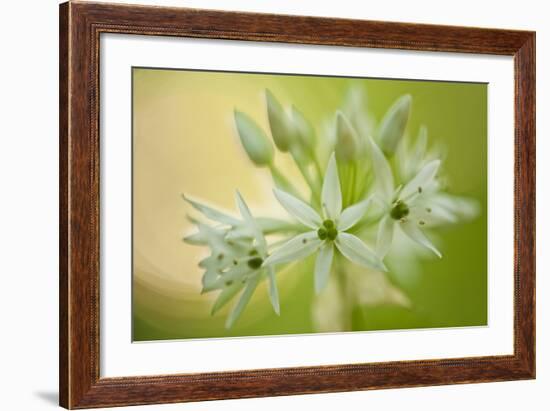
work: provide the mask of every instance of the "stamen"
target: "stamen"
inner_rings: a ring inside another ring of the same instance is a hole
[[[322,227],[318,229],[317,233],[320,240],[324,240],[328,238],[328,239],[334,241],[337,236],[338,232],[335,226],[335,224],[333,220],[328,219],[323,222],[323,226]]]
[[[260,268],[263,262],[263,259],[259,257],[255,257],[251,259],[247,261],[247,263],[250,268],[255,270],[256,269]]]
[[[323,222],[323,226],[327,229],[330,229],[335,227],[334,221],[328,219]]]
[[[400,220],[407,216],[409,214],[410,210],[407,204],[400,200],[393,206],[393,207],[390,212],[390,216],[395,220]]]

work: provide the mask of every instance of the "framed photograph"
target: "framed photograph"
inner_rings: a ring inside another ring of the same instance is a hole
[[[60,5],[60,405],[71,409],[526,379],[535,378],[535,32],[214,11],[192,9],[71,2]]]

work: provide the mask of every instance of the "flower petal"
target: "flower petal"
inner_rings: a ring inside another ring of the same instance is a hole
[[[446,212],[454,217],[455,222],[459,219],[466,219],[466,220],[474,218],[479,212],[479,204],[475,200],[464,197],[441,193],[430,197],[426,204],[433,206],[434,212],[440,211],[444,216]]]
[[[411,158],[411,162],[415,167],[419,167],[426,154],[427,144],[427,129],[425,126],[421,126],[419,132],[416,143],[415,143],[413,152]],[[418,172],[417,168],[414,172]]]
[[[416,224],[414,221],[409,220],[399,224],[403,232],[411,239],[421,245],[429,249],[433,252],[440,258],[443,256],[425,235],[422,231]]]
[[[213,315],[226,305],[243,287],[242,283],[236,281],[231,284],[223,289],[215,301],[213,306],[211,310],[211,315]]]
[[[376,143],[369,136],[370,149],[372,161],[372,166],[376,179],[377,188],[385,201],[389,202],[392,200],[392,196],[394,189],[394,184],[393,175],[389,164],[386,158]]]
[[[338,173],[337,165],[334,153],[333,153],[330,158],[324,178],[321,197],[323,210],[326,213],[326,217],[334,220],[338,218],[340,215],[342,207],[342,200],[340,183]]]
[[[377,238],[376,251],[378,256],[383,259],[390,249],[392,244],[394,227],[395,222],[389,215],[385,215],[382,219],[379,224]]]
[[[237,304],[233,309],[229,315],[227,319],[225,324],[226,328],[231,328],[234,323],[240,316],[245,307],[250,300],[258,284],[260,276],[258,275],[249,279],[247,283],[246,287],[239,300]]]
[[[217,221],[224,224],[233,225],[239,224],[239,220],[233,217],[215,209],[206,205],[200,203],[189,198],[184,194],[182,194],[183,199],[190,203],[192,206],[203,214],[208,218],[212,220]]]
[[[410,212],[408,218],[409,219],[415,222],[423,221],[426,227],[432,227],[444,224],[451,224],[456,223],[460,220],[452,212],[436,203],[434,200],[434,196],[429,196],[426,201],[419,200],[414,202],[414,206],[410,207]]]
[[[334,245],[330,242],[325,242],[321,247],[316,259],[315,266],[314,278],[315,290],[317,294],[324,289],[328,281],[334,253]]]
[[[312,231],[296,236],[279,247],[264,261],[263,266],[265,267],[269,265],[277,264],[302,259],[315,252],[319,247],[321,243],[316,231]]]
[[[387,271],[386,267],[376,254],[372,251],[357,237],[351,234],[343,232],[339,232],[337,237],[335,243],[339,251],[347,258],[351,261],[359,265],[383,271]]]
[[[235,196],[236,202],[242,217],[244,221],[252,225],[255,225],[253,216],[252,215],[249,208],[248,207],[239,191],[237,189]]]
[[[183,241],[189,244],[196,245],[207,245],[208,243],[208,238],[205,234],[204,232],[197,232],[192,234],[191,234],[183,238]]]
[[[276,314],[280,316],[280,307],[278,291],[276,280],[275,273],[273,266],[268,267],[269,289],[269,294],[271,303]]]
[[[225,252],[229,251],[231,247],[225,242],[225,238],[227,230],[214,227],[208,225],[197,221],[195,224],[199,231],[199,240],[204,240],[209,246],[212,250],[221,251]],[[183,239],[188,242],[189,242],[189,239]],[[195,236],[195,241],[197,238]]]
[[[352,227],[363,217],[371,203],[371,197],[362,201],[351,206],[346,208],[342,213],[338,222],[338,227],[337,227],[339,231],[344,231]]]
[[[203,283],[203,292],[208,292],[217,289],[222,289],[226,287],[230,286],[235,282],[239,282],[243,279],[245,275],[251,272],[251,269],[244,263],[243,265],[242,263],[237,266],[231,268],[222,275],[218,275],[215,280],[209,283],[208,285]],[[219,272],[217,270],[217,275]]]
[[[401,192],[399,197],[405,201],[409,197],[415,194],[420,192],[422,188],[431,183],[435,176],[439,168],[441,161],[439,160],[433,160],[427,164],[406,184]]]
[[[322,222],[320,217],[314,209],[307,204],[293,196],[279,189],[274,189],[274,193],[277,199],[286,210],[290,214],[307,227],[315,229],[321,226]]]
[[[207,269],[203,275],[202,280],[201,278],[203,288],[201,292],[205,292],[210,291],[215,289],[214,287],[216,283],[217,277],[218,279],[218,274],[217,270],[211,269]]]
[[[243,219],[252,232],[258,246],[264,251],[264,256],[267,251],[267,244],[265,239],[258,226],[247,205],[238,190],[236,193],[236,199],[237,205],[243,218]]]

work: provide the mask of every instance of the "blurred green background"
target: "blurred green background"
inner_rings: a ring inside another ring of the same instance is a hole
[[[182,243],[182,237],[194,230],[185,216],[191,211],[180,195],[184,193],[234,212],[234,192],[238,188],[256,215],[286,215],[274,201],[270,178],[265,170],[254,167],[241,148],[232,120],[233,109],[244,111],[269,132],[263,92],[268,87],[285,106],[292,103],[313,123],[319,133],[342,105],[350,87],[360,87],[366,92],[369,111],[378,122],[397,97],[407,93],[412,96],[412,111],[407,130],[410,138],[416,137],[419,127],[424,124],[428,129],[430,146],[437,145],[445,148],[446,156],[443,165],[449,184],[449,193],[475,198],[479,203],[481,212],[477,219],[438,230],[437,244],[444,256],[441,260],[422,258],[413,266],[406,262],[393,261],[388,277],[410,300],[410,308],[390,305],[371,306],[353,311],[353,330],[373,330],[486,325],[487,319],[487,90],[486,84],[233,73],[133,68],[133,341],[148,340],[307,333],[315,332],[311,311],[313,295],[312,258],[278,274],[281,309],[281,316],[274,315],[268,299],[265,284],[261,285],[240,319],[230,331],[223,328],[228,307],[212,317],[209,312],[216,293],[200,295],[202,270],[196,264],[207,255],[207,249]],[[299,176],[289,160],[279,155],[276,161],[292,176]]]

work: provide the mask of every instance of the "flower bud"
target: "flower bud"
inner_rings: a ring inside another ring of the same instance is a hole
[[[336,141],[335,152],[338,160],[346,162],[354,160],[358,154],[360,147],[359,139],[355,130],[349,121],[342,112],[337,112],[336,117]]]
[[[261,128],[247,115],[239,111],[235,111],[234,116],[237,129],[241,142],[249,158],[258,166],[266,166],[272,163],[274,153],[273,147],[269,141],[267,136]]]
[[[384,153],[389,156],[394,154],[398,144],[403,136],[410,115],[412,96],[408,95],[401,96],[390,108],[385,115],[378,130],[379,144]]]
[[[291,122],[280,103],[270,91],[266,89],[267,113],[273,140],[276,146],[280,151],[285,152],[289,151],[292,138],[293,130]]]
[[[316,142],[315,130],[311,124],[295,106],[291,106],[291,115],[294,126],[295,134],[299,142],[306,151],[311,151],[314,149]]]

